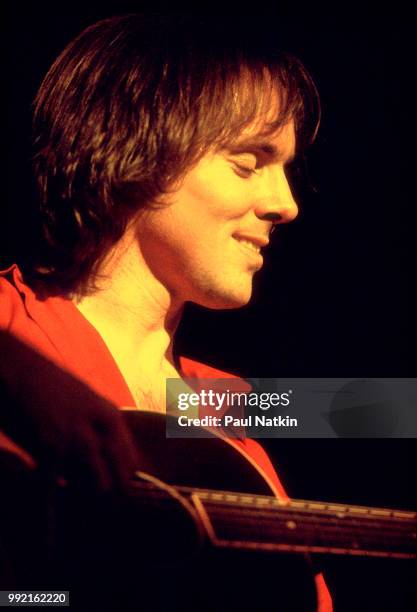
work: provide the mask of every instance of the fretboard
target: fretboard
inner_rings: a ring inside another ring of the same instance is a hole
[[[298,500],[283,501],[273,497],[182,487],[175,488],[195,509],[210,541],[215,547],[262,550],[276,552],[318,553],[399,558],[412,558],[416,556],[416,512]],[[169,496],[164,490],[156,488],[149,483],[136,483],[135,496],[152,496],[162,507]]]

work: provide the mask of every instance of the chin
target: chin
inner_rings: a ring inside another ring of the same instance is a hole
[[[253,283],[253,276],[244,275],[228,274],[226,270],[223,277],[201,276],[191,285],[192,291],[186,299],[208,309],[219,310],[229,310],[241,308],[247,305],[252,297]]]
[[[219,310],[229,310],[241,308],[248,304],[252,295],[252,290],[246,292],[242,291],[234,293],[211,293],[205,296],[205,298],[198,302],[200,305],[210,309]]]

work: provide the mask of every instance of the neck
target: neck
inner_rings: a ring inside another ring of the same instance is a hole
[[[99,270],[99,288],[94,294],[81,297],[76,302],[77,307],[100,334],[116,362],[136,400],[146,397],[149,405],[149,395],[160,395],[161,391],[154,390],[165,384],[165,378],[179,376],[175,369],[173,357],[173,338],[182,313],[183,306],[152,273],[146,264],[133,233],[128,231],[124,237],[109,254]]]

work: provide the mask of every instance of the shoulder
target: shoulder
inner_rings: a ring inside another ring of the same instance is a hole
[[[14,265],[9,268],[0,272],[0,329],[16,338],[38,352],[43,353],[45,357],[60,362],[60,353],[57,343],[61,337],[70,337],[65,327],[66,309],[72,307],[65,304],[66,300],[54,297],[43,299],[39,298],[30,286],[26,284],[18,267]]]

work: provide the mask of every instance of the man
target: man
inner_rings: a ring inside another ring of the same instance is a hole
[[[19,453],[19,444],[39,462],[53,466],[56,476],[71,481],[75,472],[89,475],[89,483],[104,491],[130,478],[139,459],[124,424],[114,407],[165,412],[165,378],[221,376],[225,374],[176,355],[173,338],[186,301],[219,310],[244,306],[251,298],[253,277],[263,264],[262,249],[268,245],[272,227],[295,219],[298,210],[286,177],[286,168],[315,136],[318,120],[318,101],[313,82],[299,61],[286,53],[272,52],[258,40],[248,43],[242,33],[196,19],[129,16],[108,19],[88,28],[66,48],[52,66],[40,88],[35,104],[35,170],[40,194],[44,232],[42,246],[35,259],[4,272],[1,280],[2,326],[19,344],[10,346],[10,336],[2,340],[20,364],[32,359],[32,373],[24,367],[17,378],[14,361],[2,365],[2,376],[7,393],[17,399],[16,415],[4,416],[4,430]],[[286,495],[267,456],[253,439],[235,442],[266,474],[278,495]],[[45,387],[54,387],[53,379],[68,390],[58,409],[40,395]],[[320,610],[331,610],[331,602],[322,579],[318,577]],[[78,388],[78,380],[95,394],[87,400]],[[66,401],[76,393],[83,395],[81,403]],[[50,369],[52,364],[64,372],[64,378]],[[96,397],[105,399],[98,407]]]

